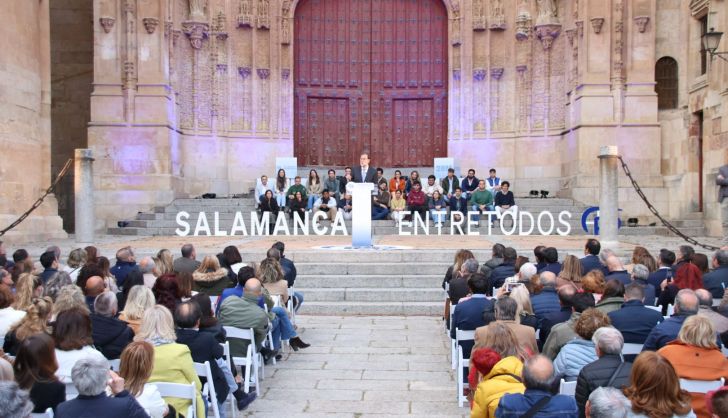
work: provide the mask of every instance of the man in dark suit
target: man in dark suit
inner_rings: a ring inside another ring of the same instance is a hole
[[[503,285],[506,279],[515,275],[516,274],[515,267],[515,262],[518,254],[514,248],[508,247],[503,251],[503,263],[496,267],[491,274],[490,279],[492,287],[499,288]]]
[[[596,239],[591,238],[587,240],[584,251],[585,255],[580,261],[582,266],[582,276],[593,270],[600,270],[605,273],[604,268],[599,259],[599,255],[601,248],[600,242]]]
[[[370,159],[368,153],[362,153],[360,157],[360,163],[359,167],[354,167],[352,170],[353,182],[360,183],[368,182],[371,183],[375,183],[376,177],[376,170],[372,167],[370,167]]]
[[[719,189],[719,195],[718,199],[721,204],[721,217],[723,233],[724,236],[723,241],[724,243],[728,242],[728,202],[725,201],[725,197],[728,197],[728,165],[720,166],[716,179],[716,185],[720,186]]]
[[[612,255],[607,258],[606,263],[609,273],[605,275],[605,282],[610,280],[615,279],[619,281],[625,286],[629,285],[632,281],[631,275],[625,270],[621,262],[617,257]]]
[[[568,321],[572,315],[573,309],[572,299],[576,293],[576,289],[572,286],[562,286],[558,292],[558,296],[560,307],[558,311],[549,312],[543,316],[539,326],[539,348],[542,348],[543,344],[546,340],[554,325]]]
[[[542,269],[538,270],[538,274],[542,272],[547,271],[551,272],[558,276],[561,271],[562,266],[558,261],[558,250],[554,247],[548,247],[543,250],[544,258],[546,263]]]
[[[713,298],[722,298],[726,287],[728,284],[728,251],[724,250],[717,250],[712,259],[713,271],[703,276],[703,282],[704,288],[711,292]]]
[[[467,283],[471,291],[471,295],[469,299],[460,301],[456,306],[453,315],[452,326],[450,332],[451,338],[455,339],[456,333],[456,329],[465,330],[475,330],[479,327],[487,325],[484,314],[487,310],[489,312],[494,310],[494,302],[486,298],[486,291],[490,284],[487,278],[482,274],[477,273],[470,275]],[[464,341],[460,343],[463,349],[464,358],[469,358],[473,343],[472,339],[471,341]]]
[[[655,289],[655,294],[656,298],[660,298],[661,288],[661,283],[666,279],[673,277],[673,265],[676,259],[675,253],[666,249],[661,249],[660,251],[658,263],[659,269],[649,275],[647,280],[649,284],[653,285]]]
[[[626,287],[624,296],[625,302],[620,309],[608,313],[612,326],[619,330],[622,334],[624,338],[624,342],[629,343],[643,344],[651,331],[657,324],[662,322],[664,318],[659,311],[647,308],[643,303],[645,295],[644,291],[644,287],[637,283],[633,283]]]

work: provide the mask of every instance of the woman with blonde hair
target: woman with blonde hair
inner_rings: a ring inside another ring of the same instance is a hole
[[[715,330],[710,320],[702,315],[691,315],[684,321],[676,340],[666,345],[658,351],[674,368],[679,378],[693,380],[711,380],[728,379],[728,360],[721,352],[717,344]],[[694,411],[698,417],[708,417],[704,393],[691,393],[691,403]]]
[[[595,308],[589,308],[584,311],[574,324],[574,331],[578,338],[574,338],[561,348],[554,361],[554,374],[558,377],[562,377],[567,381],[575,381],[579,375],[582,368],[588,364],[598,360],[595,348],[595,343],[591,340],[594,334],[599,328],[611,326],[611,322],[607,314]]]
[[[30,273],[24,273],[19,276],[16,285],[15,299],[13,307],[18,310],[27,310],[29,306],[31,306],[33,298],[40,297],[43,293],[43,285],[40,277]]]
[[[516,317],[516,321],[521,324],[534,328],[534,330],[538,329],[538,320],[534,314],[530,298],[530,294],[527,288],[523,283],[512,288],[509,296],[517,302],[518,306]]]
[[[43,297],[41,298],[33,298],[30,306],[26,309],[27,313],[21,321],[12,327],[6,335],[3,346],[3,350],[10,355],[16,355],[20,344],[26,339],[32,335],[39,333],[49,333],[48,323],[52,309],[53,303],[50,297]]]
[[[282,306],[286,306],[288,299],[288,285],[279,262],[273,258],[269,257],[262,261],[257,272],[257,276],[269,294],[280,296]]]
[[[68,272],[74,282],[75,282],[82,267],[86,264],[87,260],[87,254],[85,250],[81,248],[77,248],[70,252],[67,260],[67,264],[69,268]]]
[[[581,289],[582,283],[582,277],[581,272],[582,266],[580,260],[576,257],[572,255],[567,255],[564,260],[561,270],[557,277],[557,288],[566,285],[574,285],[577,289]]]
[[[170,250],[166,249],[161,249],[156,255],[153,259],[155,263],[155,267],[157,271],[157,275],[158,277],[165,274],[174,272],[173,265],[173,256]]]
[[[217,296],[221,295],[223,290],[235,286],[228,278],[228,271],[221,267],[217,257],[213,256],[205,256],[199,268],[192,274],[194,290],[209,296]]]
[[[129,327],[133,330],[135,334],[139,333],[140,328],[145,312],[156,304],[154,295],[150,289],[143,285],[135,285],[130,289],[124,309],[119,315],[119,319],[128,323]]]
[[[152,418],[175,417],[176,413],[173,408],[169,408],[154,384],[147,383],[152,373],[154,366],[154,347],[149,343],[145,341],[136,341],[129,344],[122,353],[120,359],[120,363],[119,376],[124,379],[124,387],[138,402]]]
[[[85,298],[80,288],[75,285],[69,285],[60,289],[52,308],[51,320],[55,320],[60,313],[69,309],[78,308],[88,312],[88,306],[85,301]]]
[[[604,273],[597,269],[595,269],[588,272],[582,279],[582,290],[586,293],[591,293],[594,297],[596,304],[600,301],[605,290],[606,283]]]
[[[461,269],[462,265],[466,260],[470,259],[474,259],[475,257],[471,251],[466,249],[460,249],[455,253],[453,265],[449,267],[445,275],[442,285],[443,289],[445,289],[447,284],[454,278],[457,277]]]
[[[629,417],[650,418],[666,418],[675,417],[694,418],[695,414],[691,410],[691,401],[690,394],[686,391],[681,389],[678,375],[670,362],[658,353],[651,351],[644,351],[636,358],[631,370],[629,386],[623,389],[624,394],[631,401],[632,411]]]
[[[48,296],[55,301],[61,289],[66,286],[73,285],[73,281],[67,272],[63,271],[59,271],[52,274],[45,283],[43,292],[43,296]]]
[[[630,264],[624,266],[625,270],[630,274],[632,273],[632,270],[635,264],[642,264],[643,258],[648,257],[646,256],[652,257],[649,251],[645,247],[639,246],[634,247],[632,255]]]
[[[156,305],[146,311],[139,332],[135,337],[135,341],[145,341],[152,344],[154,348],[154,356],[152,372],[147,382],[163,382],[187,384],[193,382],[197,388],[197,416],[205,417],[205,405],[200,395],[202,386],[194,368],[190,350],[186,345],[176,343],[176,333],[172,315],[168,308],[161,305]],[[192,402],[177,398],[167,398],[164,400],[177,411],[186,411]]]

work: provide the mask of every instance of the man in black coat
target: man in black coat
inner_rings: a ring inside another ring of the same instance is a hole
[[[599,256],[601,249],[600,242],[596,239],[592,238],[587,240],[584,250],[585,255],[580,261],[582,268],[582,276],[592,270],[599,270],[606,274],[606,270],[600,261]]]
[[[493,269],[490,277],[490,281],[493,287],[500,288],[508,277],[512,277],[516,274],[515,267],[515,262],[518,254],[514,248],[508,247],[503,251],[503,263]]]
[[[178,304],[173,316],[177,327],[177,343],[186,345],[190,350],[193,361],[197,363],[209,362],[218,404],[222,407],[230,391],[224,372],[218,364],[218,360],[224,358],[224,352],[222,347],[215,339],[212,333],[198,331],[201,317],[201,310],[197,302],[189,301]],[[256,397],[255,392],[246,394],[239,387],[233,394],[237,401],[238,410],[244,410]],[[203,386],[207,379],[201,377]]]
[[[673,264],[675,263],[676,257],[675,253],[666,249],[661,249],[659,255],[658,263],[659,267],[657,271],[650,273],[647,280],[651,284],[655,287],[655,294],[656,298],[659,298],[661,293],[661,284],[665,279],[672,278],[674,274]]]
[[[129,327],[127,323],[116,318],[118,306],[116,295],[112,292],[106,291],[96,297],[94,303],[94,312],[90,315],[92,326],[92,337],[95,347],[100,350],[106,359],[118,359],[126,346],[131,343],[134,337],[134,331]]]
[[[704,288],[711,292],[713,298],[722,298],[726,287],[728,284],[728,251],[724,250],[717,250],[712,259],[712,265],[714,269],[713,271],[703,276],[703,282]]]
[[[596,342],[596,352],[599,359],[583,367],[578,376],[575,397],[581,418],[585,417],[585,406],[590,394],[599,387],[610,387],[619,388],[629,384],[630,375],[632,364],[622,361],[621,354],[624,342],[622,336],[618,330],[608,327],[602,327],[595,332],[593,338]]]
[[[664,318],[659,311],[653,310],[645,307],[644,303],[645,291],[644,287],[637,283],[633,283],[626,287],[624,296],[625,302],[620,309],[608,313],[612,326],[621,332],[624,341],[628,343],[643,344],[653,328],[664,320]]]
[[[376,175],[376,170],[370,166],[370,159],[368,153],[362,153],[360,157],[360,166],[355,166],[352,170],[352,181],[358,183],[362,183],[366,182],[371,183],[375,183]]]

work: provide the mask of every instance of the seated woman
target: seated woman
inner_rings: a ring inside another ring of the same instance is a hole
[[[512,288],[510,295],[518,304],[517,320],[520,324],[532,327],[534,330],[538,329],[538,320],[533,311],[529,292],[526,285],[521,285]]]
[[[305,218],[306,208],[307,202],[303,198],[301,192],[296,192],[293,199],[289,202],[289,206],[291,213],[291,219],[295,219],[294,216],[295,216],[302,220]]]
[[[554,372],[555,376],[563,378],[567,381],[575,381],[584,366],[597,360],[595,345],[592,338],[598,328],[611,326],[608,315],[594,308],[589,308],[584,311],[574,325],[574,330],[579,338],[570,341],[565,345],[561,349],[554,361]]]
[[[435,225],[440,225],[444,224],[446,218],[447,212],[447,205],[444,198],[442,196],[439,191],[435,190],[432,195],[432,198],[429,202],[429,208],[432,219]]]
[[[670,362],[661,355],[652,351],[644,351],[636,358],[631,370],[629,386],[623,389],[625,396],[631,401],[632,409],[630,417],[635,418],[669,417],[678,418],[696,418],[691,408],[691,395],[686,391],[681,389],[678,375]]]
[[[600,301],[596,304],[596,308],[606,314],[613,311],[620,309],[624,301],[624,285],[618,279],[611,279],[606,282],[604,292]]]
[[[289,296],[288,291],[287,282],[284,277],[280,264],[275,258],[269,257],[261,262],[257,275],[264,287],[271,295],[280,297],[280,306],[271,307],[270,311],[276,315],[272,322],[272,329],[274,350],[280,350],[281,346],[281,340],[288,340],[292,350],[297,351],[301,348],[306,348],[310,346],[301,340],[298,336],[289,318],[288,313],[285,308]]]
[[[43,284],[39,276],[29,273],[22,273],[19,277],[16,283],[15,290],[15,299],[13,307],[18,310],[26,311],[31,306],[33,298],[40,297],[43,293]]]
[[[193,289],[198,292],[209,296],[217,296],[221,295],[223,290],[227,288],[234,287],[234,283],[229,280],[227,270],[221,267],[217,257],[213,256],[205,256],[199,268],[193,272]]]
[[[389,182],[389,191],[392,196],[398,191],[404,194],[406,187],[406,181],[402,176],[400,170],[395,170],[394,175]]]
[[[52,338],[44,332],[27,337],[20,345],[13,366],[15,378],[21,388],[29,391],[31,399],[34,405],[33,413],[42,413],[51,407],[55,413],[57,405],[66,400],[66,386],[58,380],[55,374],[58,368],[55,353],[55,346]]]
[[[186,345],[176,343],[176,336],[172,314],[165,306],[156,305],[147,311],[143,320],[139,334],[135,336],[135,341],[145,341],[154,345],[154,356],[152,372],[147,382],[163,382],[187,384],[193,382],[197,388],[197,416],[205,417],[205,407],[200,392],[202,385],[195,371],[190,351]],[[168,398],[164,400],[177,411],[185,412],[190,405],[191,401],[175,398]]]
[[[260,201],[260,206],[261,213],[269,213],[269,223],[272,233],[272,229],[275,224],[277,218],[280,211],[280,207],[277,202],[271,190],[267,190],[263,196]]]
[[[728,379],[728,360],[721,352],[716,343],[716,334],[710,320],[702,315],[692,315],[685,320],[679,332],[677,339],[660,349],[658,353],[670,362],[679,378],[693,380],[717,380],[721,378]],[[690,393],[693,411],[699,416],[709,416],[707,412],[704,393]]]
[[[128,323],[129,327],[137,334],[139,331],[144,314],[150,308],[156,304],[155,299],[151,289],[143,285],[136,285],[131,288],[128,294],[126,306],[119,316],[119,319]]]
[[[136,341],[129,344],[122,353],[120,359],[120,363],[119,376],[124,379],[124,387],[137,401],[152,418],[176,417],[176,412],[173,407],[168,406],[160,394],[157,388],[154,384],[147,383],[151,375],[154,368],[154,347],[149,343],[145,341]]]
[[[26,312],[21,310],[17,310],[13,308],[14,296],[10,287],[0,283],[0,341],[3,341],[9,329],[20,321],[25,317]]]
[[[284,169],[279,169],[277,174],[276,179],[274,186],[275,195],[278,206],[282,208],[286,206],[286,193],[290,186],[290,183],[287,177]]]
[[[582,278],[582,290],[586,293],[591,293],[594,298],[596,303],[600,302],[600,301],[605,290],[605,283],[604,274],[601,270],[595,269],[586,273]]]
[[[7,354],[16,355],[19,348],[23,341],[32,335],[39,333],[49,333],[48,323],[52,309],[52,300],[48,297],[42,298],[34,298],[31,305],[27,309],[27,313],[24,318],[10,329],[4,340],[3,349]]]
[[[172,274],[168,274],[159,277],[153,286],[152,291],[156,299],[156,303],[166,307],[171,311],[175,309],[177,304],[181,301],[179,286],[176,275]]]
[[[71,309],[60,312],[55,322],[52,335],[55,342],[55,355],[59,365],[56,375],[64,384],[72,383],[71,370],[78,360],[86,358],[94,358],[106,361],[105,357],[93,347],[91,320],[88,311],[81,308],[71,308]]]
[[[313,204],[317,199],[321,197],[323,189],[322,183],[316,170],[312,169],[310,171],[306,188],[308,198],[307,205],[307,210],[311,210],[313,208]]]
[[[403,218],[402,212],[405,211],[406,206],[406,202],[402,195],[403,192],[400,190],[396,190],[390,202],[390,209],[391,217],[395,222],[398,227]]]

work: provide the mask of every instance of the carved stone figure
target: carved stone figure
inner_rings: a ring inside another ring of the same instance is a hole
[[[634,18],[634,20],[637,26],[640,33],[644,33],[646,30],[647,25],[651,17],[647,16],[638,16]]]
[[[504,11],[503,7],[502,0],[491,0],[491,9],[490,23],[489,28],[492,30],[505,30],[506,26]]]
[[[148,34],[152,34],[156,31],[155,30],[159,23],[159,21],[157,18],[153,18],[147,17],[148,18],[143,18],[143,24]]]
[[[474,0],[473,5],[473,31],[482,31],[486,29],[486,20],[485,11],[484,0]]]
[[[98,19],[105,33],[110,33],[110,32],[114,25],[115,21],[116,20],[112,17],[102,17]]]
[[[555,0],[537,0],[538,15],[536,20],[537,24],[544,24],[553,23],[557,22],[557,8]]]
[[[284,45],[290,45],[291,41],[291,36],[290,19],[289,19],[285,17],[280,20],[282,20],[281,25],[281,44]]]
[[[258,0],[257,17],[257,25],[256,25],[258,29],[270,29],[269,6],[269,0]]]
[[[531,29],[531,18],[529,12],[520,12],[516,19],[516,32],[515,36],[518,41],[523,41],[528,39],[530,35]]]
[[[189,0],[189,6],[190,20],[195,21],[205,21],[205,11],[207,4],[207,0]]]
[[[240,12],[238,16],[238,27],[252,27],[253,12],[252,11],[252,0],[240,0]]]
[[[451,0],[451,7],[454,19],[460,16],[460,7],[459,0]]]

